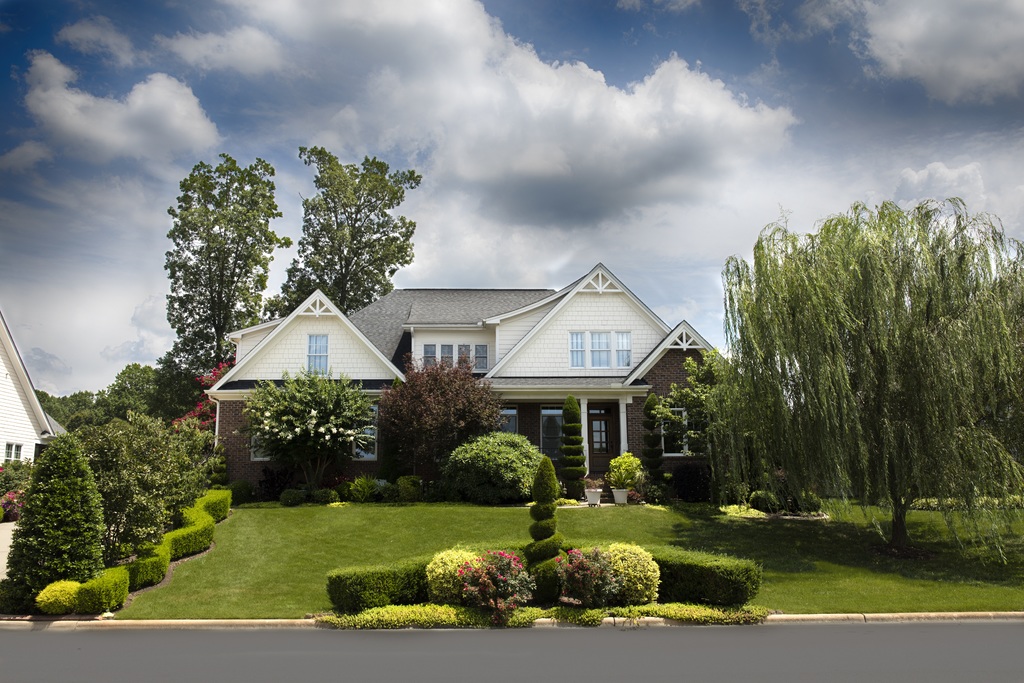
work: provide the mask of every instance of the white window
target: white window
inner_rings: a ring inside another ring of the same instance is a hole
[[[592,332],[590,336],[591,344],[591,368],[611,368],[610,334],[606,332]]]
[[[628,368],[632,366],[631,349],[631,332],[616,332],[617,341],[616,360],[616,366],[622,368]]]
[[[450,367],[454,365],[454,346],[451,344],[440,344],[441,351],[440,362]]]
[[[436,344],[424,344],[423,349],[423,366],[428,367],[436,365],[437,361],[436,348]]]
[[[517,407],[502,408],[502,422],[500,428],[501,431],[511,433],[518,433],[518,414]]]
[[[22,444],[6,443],[4,462],[13,461],[17,461],[21,459]]]
[[[269,454],[267,454],[258,438],[254,436],[250,441],[250,461],[266,461],[270,460]]]
[[[486,371],[488,367],[488,345],[475,345],[474,362],[474,370],[482,371]]]
[[[575,368],[584,368],[586,355],[585,348],[585,332],[570,332],[569,344],[570,356],[570,367]]]
[[[327,374],[328,370],[328,335],[322,334],[310,334],[308,337],[308,347],[307,368],[310,373],[321,374]]]
[[[353,442],[353,455],[356,459],[373,461],[377,460],[377,422],[378,406],[375,404],[371,406],[372,412],[372,422],[364,430],[364,434],[370,436],[372,440],[370,444],[363,448],[359,448]]]

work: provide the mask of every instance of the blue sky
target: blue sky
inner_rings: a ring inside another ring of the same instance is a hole
[[[747,256],[761,228],[785,215],[792,229],[812,231],[818,220],[860,201],[873,205],[890,198],[908,206],[922,199],[962,196],[970,209],[999,215],[1010,234],[1024,238],[1024,0],[434,0],[203,0],[0,1],[0,232],[0,304],[37,386],[54,393],[102,389],[127,362],[154,362],[174,341],[165,319],[167,233],[178,184],[196,162],[227,152],[244,165],[261,156],[277,168],[278,232],[299,239],[302,196],[312,193],[312,176],[296,157],[299,145],[323,145],[350,163],[369,153],[425,176],[401,211],[417,222],[415,262],[396,276],[403,287],[561,287],[602,261],[671,325],[685,318],[713,343],[722,344],[721,266],[729,255]],[[277,252],[268,293],[276,293],[295,250]]]

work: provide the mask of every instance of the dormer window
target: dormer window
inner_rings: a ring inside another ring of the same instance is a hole
[[[309,334],[308,340],[307,371],[312,374],[327,374],[328,370],[328,335],[323,334]]]

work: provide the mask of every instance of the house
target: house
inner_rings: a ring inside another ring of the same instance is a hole
[[[0,448],[4,449],[0,455],[0,464],[18,460],[30,462],[34,460],[45,445],[65,430],[44,411],[37,397],[29,375],[4,317],[0,310]]]
[[[365,308],[346,317],[318,290],[287,317],[229,334],[236,347],[236,365],[207,392],[217,403],[217,438],[225,448],[229,478],[259,481],[265,462],[243,433],[245,398],[259,380],[280,380],[285,372],[294,374],[304,368],[343,374],[361,383],[364,391],[376,396],[396,379],[402,379],[405,359],[409,354],[422,364],[453,362],[462,357],[471,359],[476,373],[502,397],[505,407],[505,429],[523,434],[555,460],[559,453],[562,405],[567,394],[579,399],[584,420],[585,452],[590,473],[606,473],[610,459],[625,451],[642,452],[642,409],[648,393],[667,394],[672,383],[682,382],[684,356],[712,348],[686,321],[671,329],[601,263],[564,289],[397,289]],[[361,454],[357,467],[369,471],[375,470],[376,451]],[[683,447],[668,447],[667,458],[679,456]]]

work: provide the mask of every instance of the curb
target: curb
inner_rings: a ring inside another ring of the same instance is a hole
[[[321,628],[313,619],[237,619],[149,620],[87,620],[31,618],[27,619],[0,619],[0,631],[51,631],[58,632],[120,630],[209,630],[313,629]],[[959,612],[945,613],[924,612],[920,613],[853,613],[831,614],[771,614],[766,619],[763,625],[812,624],[913,623],[1024,622],[1024,612]],[[671,627],[694,626],[683,622],[657,617],[643,617],[634,619],[606,617],[598,627],[625,630]],[[546,618],[535,620],[533,627],[546,629],[569,628],[592,628]]]

